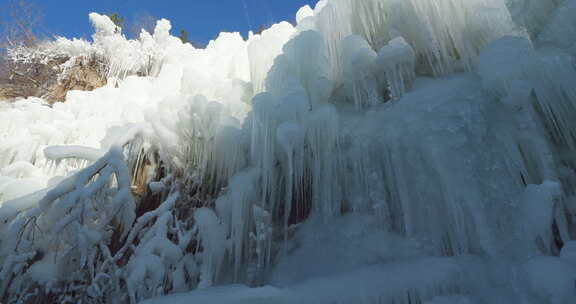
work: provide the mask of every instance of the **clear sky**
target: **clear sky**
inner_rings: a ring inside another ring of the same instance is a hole
[[[255,30],[262,25],[266,26],[283,20],[292,21],[298,9],[307,4],[314,6],[317,0],[27,0],[40,6],[44,15],[44,24],[48,32],[68,37],[90,37],[92,30],[88,20],[88,14],[92,12],[105,13],[117,12],[129,22],[140,14],[149,14],[157,18],[165,18],[170,20],[173,27],[172,32],[176,36],[181,29],[185,29],[189,34],[189,39],[196,42],[205,43],[216,36],[219,31],[239,31],[245,36],[249,29]],[[10,0],[0,0],[4,4]]]

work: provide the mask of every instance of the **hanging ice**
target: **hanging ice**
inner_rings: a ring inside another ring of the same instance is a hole
[[[393,39],[385,46],[380,49],[376,60],[376,64],[381,72],[385,74],[387,85],[389,86],[391,97],[396,99],[401,97],[406,91],[408,91],[415,77],[415,70],[416,56],[414,51],[410,45],[401,37],[397,37]]]

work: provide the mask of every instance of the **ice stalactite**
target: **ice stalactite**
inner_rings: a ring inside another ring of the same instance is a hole
[[[573,116],[576,112],[576,90],[571,80],[576,76],[576,71],[573,65],[573,58],[561,51],[551,50],[553,51],[537,54],[532,58],[532,62],[526,68],[526,77],[533,89],[537,109],[545,120],[544,122],[549,131],[554,141],[559,145],[567,147],[572,150],[576,145],[576,121],[574,121]]]
[[[261,200],[271,209],[275,209],[276,190],[274,186],[276,178],[276,164],[275,160],[276,148],[276,144],[275,132],[277,124],[274,118],[274,105],[275,101],[273,96],[268,93],[262,93],[255,96],[253,100],[253,115],[251,118],[251,141],[250,150],[251,160],[259,171],[261,176],[262,194]]]
[[[522,131],[520,148],[524,148],[524,154],[528,161],[528,168],[532,167],[531,172],[524,173],[528,183],[540,183],[545,179],[559,180],[564,179],[557,168],[559,162],[565,163],[570,167],[574,167],[574,162],[565,156],[565,151],[572,150],[574,146],[574,136],[576,128],[572,122],[571,118],[576,112],[576,94],[569,80],[576,72],[572,64],[572,57],[558,49],[536,50],[528,41],[521,38],[503,38],[493,43],[480,58],[479,72],[484,82],[484,87],[489,93],[501,98],[504,103],[515,109],[515,113]]]
[[[338,179],[341,173],[341,161],[339,151],[339,116],[335,108],[331,105],[327,105],[313,111],[307,118],[306,123],[306,143],[309,149],[306,159],[306,166],[310,171],[309,183],[311,183],[312,201],[313,201],[312,208],[321,215],[330,217],[340,213],[342,198],[341,190],[338,185],[340,181]]]
[[[372,182],[380,182],[384,191],[382,198],[384,205],[378,207],[387,210],[396,232],[414,236],[421,235],[424,239],[434,240],[432,246],[441,253],[449,255],[477,251],[482,247],[478,242],[489,241],[489,237],[480,235],[489,231],[475,229],[482,226],[487,219],[482,205],[476,202],[475,198],[481,190],[476,187],[471,171],[484,167],[480,160],[467,160],[468,164],[455,162],[466,162],[449,156],[455,153],[463,153],[477,143],[466,132],[467,128],[473,129],[473,124],[468,124],[456,117],[447,116],[443,123],[450,124],[450,128],[442,128],[426,108],[441,112],[443,108],[448,109],[457,102],[461,103],[461,111],[466,112],[471,119],[478,114],[470,101],[464,102],[453,96],[451,102],[446,99],[442,102],[434,97],[421,95],[417,97],[413,95],[399,103],[392,105],[385,111],[377,113],[366,121],[387,121],[382,126],[386,131],[371,140],[374,151],[380,151],[381,166],[377,171],[360,167],[362,175],[369,174],[368,184],[364,186],[369,193],[378,189],[379,185],[368,187]],[[471,80],[459,80],[439,90],[445,90],[442,96],[450,96],[458,86],[472,86]],[[419,126],[411,125],[409,121],[418,121],[420,125],[425,123],[432,132],[426,131]],[[425,108],[417,110],[416,99],[420,105],[426,104]],[[421,94],[432,94],[431,91],[420,89]],[[412,118],[394,113],[411,113]],[[383,174],[380,181],[377,174],[378,170],[382,170]],[[434,207],[428,205],[427,201],[434,201]],[[436,191],[437,187],[442,187],[443,191]],[[409,174],[413,170],[419,174]],[[369,167],[379,164],[373,162]]]
[[[410,45],[401,37],[396,37],[380,49],[375,63],[381,71],[385,74],[386,82],[390,90],[391,98],[396,99],[400,98],[405,93],[409,90],[416,76],[415,72],[416,56],[414,51]]]
[[[250,236],[254,244],[253,249],[254,260],[249,266],[247,274],[247,282],[255,284],[261,283],[265,278],[264,274],[268,271],[272,262],[272,238],[273,234],[272,217],[271,213],[262,207],[260,203],[253,206],[254,229]]]
[[[521,198],[522,209],[518,217],[521,219],[519,233],[522,237],[526,239],[528,246],[534,246],[531,248],[526,248],[528,252],[540,252],[550,254],[557,254],[557,252],[551,252],[556,248],[549,248],[549,244],[552,244],[554,236],[552,231],[553,223],[561,206],[562,191],[560,183],[550,181],[546,181],[539,185],[532,184],[527,186]]]
[[[330,77],[332,81],[340,82],[344,79],[342,77],[344,64],[343,61],[341,44],[344,38],[352,34],[351,28],[349,22],[342,22],[342,20],[349,20],[349,13],[346,7],[339,9],[338,5],[342,5],[342,1],[319,1],[314,10],[314,28],[323,35],[325,42],[327,55],[330,71]]]
[[[285,174],[285,193],[283,214],[284,234],[284,240],[287,241],[288,237],[288,223],[292,210],[294,200],[298,200],[299,193],[302,189],[304,173],[304,141],[305,137],[304,132],[297,122],[287,121],[278,126],[277,131],[276,138],[283,153],[283,162]]]
[[[164,149],[164,153],[171,153],[173,157],[165,161],[172,167],[185,169],[186,178],[190,178],[195,183],[206,183],[211,186],[203,188],[205,194],[219,191],[231,176],[247,164],[248,138],[247,134],[240,129],[239,121],[220,103],[215,101],[208,101],[206,97],[201,94],[188,99],[185,109],[177,114],[178,119],[174,121],[157,122],[153,127],[158,139],[163,142],[159,148]]]
[[[347,0],[334,0],[318,5],[319,11],[315,13],[315,26],[325,37],[334,80],[341,81],[345,63],[341,59],[343,49],[338,44],[346,37],[354,34],[363,37],[373,50],[378,50],[385,45],[399,33],[414,49],[420,64],[419,70],[437,76],[464,69],[469,71],[472,67],[473,60],[487,43],[506,34],[523,35],[515,27],[504,0],[476,0],[472,1],[456,0],[430,1],[416,1],[370,0],[358,2]],[[442,16],[454,16],[449,19]]]
[[[486,44],[503,35],[516,33],[510,15],[503,0],[475,0],[471,1],[459,0],[444,0],[439,2],[427,1],[409,1],[404,3],[406,10],[415,15],[422,29],[414,28],[410,29],[408,18],[403,19],[404,24],[397,26],[399,32],[409,41],[414,41],[416,51],[425,57],[425,60],[435,75],[444,74],[455,71],[458,67],[470,70],[472,66],[472,61]],[[403,30],[405,28],[411,34],[405,34]],[[444,16],[454,16],[448,19]]]
[[[238,126],[231,125],[229,126],[225,125],[218,130],[215,139],[215,143],[214,162],[215,162],[213,175],[219,179],[219,185],[224,185],[228,178],[232,177],[237,172],[246,167],[247,163],[247,157],[249,146],[249,139],[247,134]]]
[[[534,50],[530,41],[520,37],[505,37],[494,42],[486,48],[479,58],[478,72],[482,79],[484,91],[490,96],[499,100],[510,111],[508,115],[518,127],[507,129],[512,130],[510,136],[518,140],[510,144],[509,154],[519,153],[523,161],[521,173],[525,183],[541,184],[546,179],[557,180],[558,176],[554,169],[556,161],[553,156],[552,147],[534,103],[533,88],[524,76],[525,66],[525,59],[533,55]]]
[[[273,64],[276,56],[281,54],[283,45],[286,43],[294,32],[294,29],[292,25],[286,22],[273,25],[270,29],[265,30],[260,34],[254,35],[249,39],[248,54],[250,63],[251,79],[253,86],[253,90],[255,94],[263,92],[265,88],[265,82],[268,71]],[[270,46],[274,46],[271,50]]]
[[[253,220],[252,216],[255,203],[258,199],[257,192],[257,176],[255,170],[246,170],[238,173],[230,178],[228,185],[226,194],[219,197],[216,202],[216,211],[223,224],[229,246],[230,259],[233,266],[233,272],[234,281],[240,281],[240,271],[243,266],[247,265],[251,258],[249,244],[251,244],[249,237],[253,229]],[[242,279],[244,278],[244,274],[242,274]]]
[[[202,241],[202,247],[203,247],[199,281],[198,288],[206,288],[214,285],[219,275],[227,247],[226,232],[215,213],[211,209],[205,208],[199,208],[194,213],[194,217],[199,236]]]
[[[373,106],[383,102],[383,98],[379,90],[378,81],[375,71],[375,62],[377,57],[376,53],[362,37],[358,36],[348,36],[343,43],[344,77],[344,86],[348,96],[358,108]]]
[[[308,108],[324,103],[330,96],[333,89],[333,84],[330,78],[330,72],[327,53],[322,34],[314,30],[307,30],[298,33],[289,41],[284,45],[282,54],[277,57],[266,79],[266,91],[276,96],[283,96],[291,93],[300,86],[303,88],[309,100]]]
[[[506,0],[506,3],[510,10],[515,22],[520,25],[525,27],[529,34],[534,38],[538,36],[546,25],[558,6],[562,3],[568,1],[562,0],[539,1],[535,0]]]
[[[576,22],[573,17],[576,13],[576,2],[571,0],[569,1],[562,1],[555,12],[550,16],[550,22],[544,26],[537,40],[543,44],[552,45],[570,52],[572,55],[576,55],[576,44],[571,39],[567,39],[567,37],[573,37],[576,33]]]

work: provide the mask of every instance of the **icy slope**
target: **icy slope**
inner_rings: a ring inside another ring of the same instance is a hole
[[[305,7],[297,13],[297,26],[283,22],[245,40],[238,34],[224,33],[201,51],[169,35],[169,21],[160,20],[153,35],[143,32],[139,40],[126,40],[106,17],[91,13],[95,31],[92,43],[60,39],[50,46],[61,51],[97,53],[112,57],[108,86],[89,92],[69,92],[66,103],[48,107],[39,100],[25,100],[0,107],[0,295],[5,303],[50,298],[55,302],[88,303],[134,303],[167,294],[193,292],[149,301],[157,302],[292,303],[572,303],[576,298],[574,252],[576,197],[576,73],[572,14],[575,1],[489,0],[321,0],[315,8]],[[150,77],[126,76],[141,69],[148,69]]]

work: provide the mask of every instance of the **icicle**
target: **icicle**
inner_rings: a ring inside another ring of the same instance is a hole
[[[258,198],[257,193],[256,182],[257,176],[255,170],[251,169],[246,171],[242,171],[230,178],[227,193],[216,201],[216,209],[226,228],[226,232],[230,240],[230,250],[232,258],[234,270],[234,280],[238,281],[240,268],[245,264],[249,257],[249,235],[252,228],[252,215],[253,205]]]
[[[397,99],[407,92],[415,78],[415,66],[416,58],[415,53],[411,46],[401,37],[397,37],[390,41],[386,46],[382,47],[378,53],[378,57],[376,60],[376,64],[384,73],[393,99]]]
[[[340,213],[341,203],[341,190],[338,185],[339,181],[338,178],[341,167],[339,151],[339,116],[333,105],[327,105],[313,111],[306,119],[306,143],[310,150],[306,156],[306,167],[310,169],[312,189],[313,208],[323,216],[333,216]]]
[[[331,93],[334,85],[330,79],[330,68],[322,34],[313,30],[308,30],[299,33],[284,45],[283,50],[283,54],[277,57],[266,79],[266,91],[274,95],[279,97],[303,88],[309,102],[308,108],[318,104],[325,103]]]
[[[284,154],[284,166],[286,182],[285,191],[284,208],[283,212],[284,218],[284,239],[287,243],[288,233],[288,221],[293,207],[294,193],[296,193],[296,199],[303,190],[302,187],[304,171],[304,160],[303,156],[304,140],[304,132],[296,122],[290,121],[281,124],[277,129],[276,138]]]
[[[295,30],[293,26],[287,22],[283,22],[275,25],[264,31],[259,35],[252,36],[249,42],[248,50],[250,65],[251,78],[253,85],[253,92],[257,94],[263,92],[265,87],[265,80],[268,72],[274,62],[275,57],[281,54],[283,45],[287,42]]]
[[[214,154],[215,170],[214,174],[218,181],[218,185],[222,185],[225,181],[242,168],[246,166],[248,160],[247,158],[249,146],[249,139],[247,134],[242,130],[237,127],[231,126],[222,126],[218,131],[215,138],[214,147]]]
[[[555,10],[564,0],[537,1],[539,0],[507,0],[506,3],[510,10],[514,20],[520,25],[524,26],[533,37],[537,37],[541,32],[543,28]]]
[[[520,236],[533,248],[528,248],[534,252],[549,253],[549,244],[553,244],[552,228],[556,209],[560,207],[558,204],[562,195],[561,187],[558,183],[550,181],[546,181],[540,185],[528,185],[520,200],[520,205],[519,222],[520,226],[519,230]]]
[[[207,288],[217,283],[216,281],[223,261],[227,246],[226,243],[226,235],[224,230],[213,211],[207,208],[199,208],[194,213],[194,218],[198,227],[199,237],[202,243],[203,250],[202,255],[202,264],[200,272],[200,281],[198,285],[199,288]]]
[[[272,251],[272,238],[273,234],[272,221],[272,216],[270,212],[255,204],[253,208],[253,213],[255,229],[251,236],[255,244],[254,248],[254,253],[256,257],[256,268],[252,274],[247,274],[248,282],[257,282],[258,276],[265,272],[271,263]]]
[[[276,143],[274,131],[278,122],[275,119],[275,99],[270,93],[262,93],[255,96],[253,100],[254,114],[252,121],[252,138],[250,150],[251,152],[251,160],[257,167],[261,175],[262,191],[262,196],[261,201],[265,202],[270,210],[274,210],[276,202],[276,187],[274,186],[276,178],[276,165],[275,161],[276,149]]]
[[[383,102],[383,99],[379,91],[377,78],[375,72],[374,65],[377,55],[363,38],[359,36],[348,36],[343,43],[344,73],[344,84],[348,97],[353,100],[356,107],[360,108],[373,106]]]

